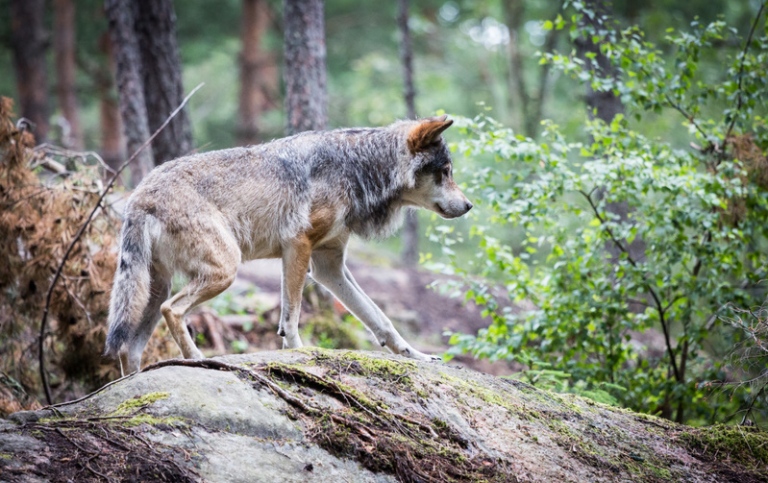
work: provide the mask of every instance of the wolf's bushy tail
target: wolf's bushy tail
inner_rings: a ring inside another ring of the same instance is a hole
[[[121,234],[121,245],[118,257],[118,263],[111,294],[105,352],[105,356],[116,357],[123,346],[134,338],[142,318],[142,314],[149,302],[150,290],[150,277],[151,243],[146,225],[146,219],[142,216],[126,216]]]

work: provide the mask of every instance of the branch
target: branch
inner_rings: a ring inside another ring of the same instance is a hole
[[[749,48],[757,25],[764,9],[768,3],[768,1],[764,1],[758,11],[743,49],[740,62],[739,72],[737,75],[738,79],[737,96],[737,104],[736,111],[740,111],[742,104],[742,83],[745,59]],[[723,143],[726,143],[731,133],[736,121],[736,116],[734,115],[726,132]],[[724,153],[724,149],[721,151]]]
[[[678,368],[674,350],[671,345],[668,325],[665,316],[665,310],[662,305],[659,297],[647,281],[642,282],[652,297],[659,316],[661,325],[663,329],[667,351],[670,357],[673,370],[675,377],[678,382],[682,382],[680,372]],[[577,191],[584,196],[592,209],[596,217],[606,231],[613,242],[621,252],[625,253],[629,262],[633,267],[637,268],[637,264],[626,247],[617,239],[608,225],[600,214],[590,195],[581,190]]]
[[[46,301],[40,327],[38,343],[39,370],[48,405],[52,404],[52,398],[45,368],[44,345],[47,322],[52,297],[55,286],[61,276],[65,264],[74,247],[90,223],[95,214],[100,208],[103,200],[122,172],[155,138],[183,108],[191,97],[205,84],[201,83],[196,87],[184,98],[179,106],[174,110],[157,130],[116,170],[105,187],[96,204],[70,243],[64,254],[51,282],[46,295]]]
[[[670,106],[672,107],[682,114],[696,129],[704,138],[709,144],[708,148],[713,147],[713,143],[709,141],[708,137],[706,133],[699,125],[696,121],[693,115],[689,113],[680,105],[674,102],[674,101],[669,94],[665,94],[665,97]]]
[[[739,425],[744,426],[748,419],[747,419],[754,406],[755,402],[757,401],[760,396],[768,386],[768,384],[764,384],[753,398],[749,405],[746,409],[743,417]]]

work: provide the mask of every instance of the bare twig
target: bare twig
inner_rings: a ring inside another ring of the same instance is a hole
[[[744,411],[744,415],[740,423],[741,426],[745,425],[748,417],[753,408],[755,403],[766,388],[768,384],[764,384],[753,398],[748,407]]]
[[[120,166],[113,174],[86,220],[77,232],[68,246],[49,286],[46,296],[46,301],[40,326],[38,341],[39,370],[47,401],[49,405],[53,404],[45,366],[44,343],[48,317],[53,291],[58,280],[61,276],[66,261],[97,211],[99,210],[102,202],[120,174],[155,138],[183,108],[191,97],[203,86],[202,82],[190,92],[176,109],[171,113],[157,130],[124,162]]]
[[[97,160],[100,166],[110,173],[115,173],[114,169],[110,167],[98,153],[94,151],[88,151],[82,152],[69,150],[61,147],[46,143],[33,147],[33,151],[40,151],[44,153],[48,153],[59,156],[68,157],[80,157],[84,159],[89,156]]]
[[[696,121],[693,115],[689,113],[679,104],[674,102],[674,100],[668,95],[670,94],[665,94],[665,97],[670,106],[677,110],[679,112],[690,122],[709,144],[708,147],[712,147],[714,143],[710,142],[706,133],[699,125]]]

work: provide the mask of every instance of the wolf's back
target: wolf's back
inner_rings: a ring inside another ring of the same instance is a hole
[[[118,256],[118,265],[115,276],[111,296],[109,314],[108,331],[106,342],[105,355],[114,357],[118,355],[123,345],[132,339],[141,320],[143,312],[149,301],[151,244],[146,226],[146,219],[144,215],[129,215],[125,219],[121,234],[120,252]]]

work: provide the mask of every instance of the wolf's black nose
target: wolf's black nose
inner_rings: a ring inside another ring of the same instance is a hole
[[[471,202],[467,201],[466,204],[466,211],[468,211],[472,209],[473,205]]]

